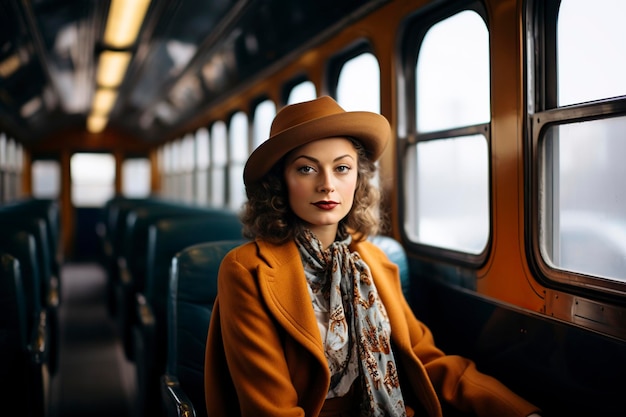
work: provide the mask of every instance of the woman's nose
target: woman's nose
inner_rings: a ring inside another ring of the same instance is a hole
[[[333,181],[332,174],[327,172],[324,172],[320,177],[320,183],[318,187],[319,192],[329,193],[335,190]]]

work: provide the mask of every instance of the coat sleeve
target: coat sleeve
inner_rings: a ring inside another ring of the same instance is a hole
[[[525,417],[535,412],[539,412],[539,409],[514,393],[496,379],[478,371],[473,361],[457,355],[447,355],[436,347],[432,333],[426,325],[417,319],[400,291],[397,297],[402,297],[402,302],[408,326],[413,351],[424,366],[434,388],[441,398],[463,412],[469,412],[479,416],[514,416]]]
[[[404,296],[402,290],[397,267],[390,262],[382,251],[369,246],[362,249],[366,254],[371,250],[366,259],[372,270],[379,292],[388,301],[385,305],[392,321],[392,332],[397,332],[401,335],[392,336],[408,342],[401,344],[410,346],[411,353],[418,363],[403,362],[406,372],[413,372],[410,366],[415,366],[414,372],[417,376],[420,363],[424,367],[432,385],[440,399],[462,411],[484,417],[492,416],[497,417],[507,416],[526,417],[539,409],[514,393],[496,379],[478,371],[472,360],[456,355],[447,355],[436,346],[432,333],[426,325],[417,319]]]
[[[207,344],[205,368],[205,392],[209,416],[227,415],[288,417],[304,416],[304,411],[298,404],[297,394],[291,381],[289,371],[281,343],[281,336],[261,300],[257,281],[253,273],[238,262],[234,254],[230,253],[221,264],[218,279],[218,293],[217,308],[212,317]],[[228,395],[226,391],[229,386],[235,391]],[[220,359],[226,363],[219,363]]]

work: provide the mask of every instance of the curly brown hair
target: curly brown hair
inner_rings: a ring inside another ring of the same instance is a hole
[[[244,205],[241,215],[243,226],[243,233],[246,238],[253,239],[257,238],[279,244],[293,239],[300,233],[304,226],[301,220],[292,210],[289,204],[287,187],[284,177],[284,155],[258,183],[249,185],[246,189],[248,199]],[[356,240],[362,240],[369,236],[377,234],[381,229],[381,224],[384,224],[379,207],[381,199],[380,190],[372,184],[377,168],[375,163],[369,159],[365,149],[360,142],[349,137],[358,154],[358,175],[353,205],[348,215],[339,222],[339,234],[343,238],[349,230]]]

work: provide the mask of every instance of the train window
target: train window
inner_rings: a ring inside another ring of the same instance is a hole
[[[310,81],[305,81],[298,84],[291,89],[288,97],[287,104],[292,104],[312,100],[317,97],[316,89],[314,83]]]
[[[245,163],[249,153],[248,148],[248,118],[244,112],[240,111],[233,115],[230,122],[229,135],[229,156],[230,160],[228,165],[229,175],[229,181],[228,204],[231,209],[238,210],[246,199],[245,188],[243,182],[243,171]]]
[[[6,167],[5,169],[6,149],[6,136],[4,132],[0,132],[0,204],[5,201],[4,195],[6,174],[5,173]]]
[[[258,104],[255,108],[253,119],[253,148],[255,148],[268,139],[272,121],[276,113],[276,106],[273,101],[267,99]]]
[[[420,48],[417,66],[417,104],[416,108],[417,128],[421,133],[490,122],[490,106],[489,37],[486,25],[480,16],[475,11],[463,11],[434,25],[427,33]]]
[[[626,14],[626,3],[622,0],[601,0],[594,2],[592,8],[589,2],[582,0],[563,0],[560,5],[558,14],[557,37],[558,105],[561,106],[621,95],[626,95],[626,28],[623,21]],[[582,30],[592,26],[594,30]]]
[[[367,51],[345,62],[340,71],[337,83],[337,101],[346,111],[368,111],[380,113],[380,69],[376,57]]]
[[[162,146],[160,156],[161,154],[160,168],[162,179],[161,196],[164,197],[171,195],[173,186],[172,181],[172,154],[173,142],[167,142]]]
[[[226,203],[225,199],[226,187],[225,188],[226,180],[227,152],[227,133],[226,124],[222,121],[217,121],[212,124],[210,137],[211,153],[211,198],[210,205],[217,207],[224,207]]]
[[[180,167],[181,185],[182,190],[180,190],[182,199],[181,201],[188,203],[193,203],[194,199],[194,190],[193,183],[195,167],[195,143],[194,134],[188,133],[183,138],[181,142],[181,152],[180,159],[181,163]]]
[[[196,174],[195,185],[195,197],[197,204],[204,205],[208,204],[208,194],[209,184],[208,182],[209,174],[208,170],[210,162],[209,130],[203,127],[197,130],[195,137]]]
[[[626,192],[621,182],[626,170],[622,161],[626,146],[623,133],[626,129],[626,82],[622,74],[626,69],[626,59],[623,53],[626,47],[626,30],[620,19],[626,12],[626,4],[618,0],[602,0],[590,8],[588,3],[575,0],[534,2],[526,11],[537,12],[528,22],[528,54],[531,58],[530,70],[534,72],[528,87],[529,96],[530,154],[534,159],[531,165],[532,191],[529,197],[537,227],[533,236],[534,259],[544,276],[552,280],[614,294],[624,291],[626,280]]]
[[[551,170],[548,179],[552,182],[551,207],[543,211],[552,215],[545,219],[545,227],[551,227],[552,237],[548,234],[543,242],[544,255],[554,267],[626,282],[626,191],[620,184],[626,173],[621,160],[626,153],[626,143],[623,139],[623,134],[626,130],[626,116],[589,122],[564,124],[549,127],[545,135],[545,151],[552,155],[546,168]]]
[[[147,158],[128,158],[123,161],[121,169],[122,177],[122,194],[127,197],[136,198],[147,197],[151,191],[150,187],[151,181],[150,160]]]
[[[77,153],[72,155],[70,162],[70,167],[72,187],[72,191],[71,195],[72,203],[75,207],[100,207],[114,195],[115,167],[115,158],[110,154],[100,153]]]
[[[171,143],[170,154],[170,181],[168,193],[168,196],[176,200],[183,200],[182,191],[183,190],[182,183],[182,178],[181,174],[182,170],[181,158],[182,139],[180,137]]]
[[[483,18],[475,11],[462,11],[433,25],[426,33],[418,49],[415,71],[416,115],[416,143],[409,146],[406,156],[406,232],[410,239],[422,244],[475,255],[483,253],[488,242],[490,226],[489,191],[489,153],[488,140],[490,113],[489,58],[489,34]]]
[[[55,160],[36,160],[32,162],[31,170],[32,174],[32,195],[36,198],[43,198],[56,199],[60,196],[61,178],[61,170],[60,163]]]

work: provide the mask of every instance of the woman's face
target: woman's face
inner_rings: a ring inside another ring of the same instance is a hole
[[[307,144],[295,149],[287,155],[284,174],[287,186],[290,207],[297,216],[324,242],[323,236],[334,241],[339,221],[345,217],[352,208],[358,175],[358,159],[357,152],[352,143],[346,138],[339,137],[318,140]]]

